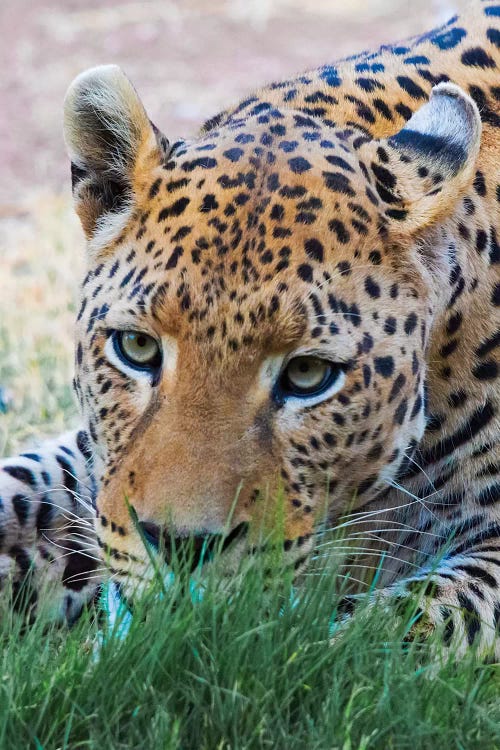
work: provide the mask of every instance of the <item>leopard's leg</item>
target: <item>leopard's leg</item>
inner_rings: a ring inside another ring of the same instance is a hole
[[[87,433],[82,429],[42,443],[38,449],[13,457],[0,460],[0,590],[7,590],[6,582],[10,579],[18,596],[32,605],[36,604],[40,591],[48,590],[43,609],[49,604],[50,615],[57,620],[74,621],[84,606],[95,594],[98,587],[101,570],[95,540],[93,522],[96,490],[93,463]]]
[[[414,574],[376,592],[372,599],[379,604],[396,605],[396,610],[412,616],[408,640],[423,640],[438,630],[442,635],[437,648],[445,648],[444,652],[459,660],[471,646],[481,655],[500,659],[500,536],[497,524],[491,524],[469,541],[458,546],[432,567],[423,568]],[[357,603],[364,597],[348,596],[342,600],[339,609],[340,618],[349,619],[356,609]]]

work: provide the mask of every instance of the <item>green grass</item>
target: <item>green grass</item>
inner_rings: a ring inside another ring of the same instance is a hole
[[[0,629],[3,662],[0,671],[0,746],[4,750],[19,748],[266,748],[301,749],[356,748],[500,748],[499,672],[497,667],[476,664],[472,656],[458,666],[450,662],[437,668],[438,656],[429,659],[428,646],[402,644],[411,616],[398,620],[377,609],[353,621],[332,645],[329,641],[329,626],[336,602],[335,583],[331,575],[313,576],[295,606],[290,606],[290,586],[278,565],[270,587],[264,588],[263,563],[258,562],[229,587],[211,576],[204,599],[194,605],[179,583],[161,600],[151,591],[136,604],[130,632],[123,641],[110,634],[97,659],[90,648],[98,627],[86,616],[69,632],[48,628],[42,613],[32,626],[23,629],[23,618],[3,613]]]
[[[214,576],[203,600],[195,606],[178,583],[160,600],[153,590],[136,605],[131,631],[125,640],[110,637],[97,661],[91,652],[98,628],[89,613],[71,631],[52,628],[43,613],[29,626],[0,599],[0,746],[1,750],[84,748],[113,750],[117,748],[205,749],[274,748],[309,750],[406,749],[500,748],[500,667],[480,664],[473,653],[459,664],[441,663],[439,644],[402,646],[413,613],[362,612],[331,645],[328,633],[337,597],[332,569],[308,578],[296,607],[290,607],[290,583],[276,560],[271,586],[264,587],[263,570],[270,562],[262,559],[228,586]],[[57,202],[51,207],[44,203],[21,239],[17,229],[0,251],[7,260],[7,273],[0,277],[0,385],[13,393],[12,409],[0,418],[0,450],[9,454],[39,435],[60,430],[74,421],[76,412],[71,392],[72,345],[71,324],[75,307],[75,256],[66,249],[77,245],[68,210]]]

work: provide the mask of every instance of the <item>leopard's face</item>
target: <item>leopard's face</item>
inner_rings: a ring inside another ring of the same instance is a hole
[[[125,180],[97,181],[87,163],[76,168],[77,207],[90,240],[90,270],[84,282],[77,343],[77,389],[102,466],[102,482],[98,500],[97,534],[117,576],[130,585],[150,574],[143,536],[168,557],[172,541],[227,537],[233,563],[278,527],[291,561],[303,557],[319,524],[366,505],[396,479],[424,431],[424,390],[428,336],[436,310],[435,277],[447,271],[446,261],[429,272],[415,238],[412,213],[394,204],[401,163],[425,190],[433,181],[432,168],[401,160],[397,144],[372,143],[355,132],[338,130],[299,114],[266,108],[240,123],[170,147],[142,122],[136,157],[128,175],[134,196],[123,198]],[[435,244],[445,241],[438,233],[431,236]]]

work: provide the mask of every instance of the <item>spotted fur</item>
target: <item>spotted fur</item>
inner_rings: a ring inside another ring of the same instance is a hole
[[[96,542],[125,594],[151,576],[149,557],[128,509],[133,506],[144,536],[167,557],[190,536],[197,546],[226,534],[227,571],[282,519],[286,554],[301,572],[324,527],[346,526],[353,553],[347,564],[350,583],[367,581],[363,571],[377,569],[380,594],[405,598],[418,591],[421,610],[430,629],[443,625],[446,641],[460,651],[473,642],[500,655],[500,519],[498,354],[500,293],[499,200],[500,4],[473,2],[469,14],[408,42],[356,56],[265,88],[209,121],[196,139],[170,142],[150,122],[129,80],[113,65],[88,71],[74,81],[65,103],[65,134],[72,165],[75,205],[88,241],[88,268],[83,283],[77,326],[75,386],[82,410],[94,468],[77,455],[68,458],[81,486],[96,482]],[[64,471],[43,478],[61,450],[50,446],[32,458],[4,460],[0,494],[16,535],[0,544],[8,567],[35,565],[40,542],[33,525],[45,493],[64,481]],[[298,352],[312,353],[334,362],[344,376],[341,389],[314,405],[281,400],[275,384],[285,357]],[[158,378],[132,374],[118,365],[109,349],[110,334],[119,329],[139,330],[163,342],[164,362]],[[22,545],[28,562],[17,563],[13,545]],[[62,489],[65,509],[74,493]]]

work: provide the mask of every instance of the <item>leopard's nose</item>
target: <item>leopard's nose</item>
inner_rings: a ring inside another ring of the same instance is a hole
[[[164,555],[166,561],[169,565],[174,558],[182,562],[189,561],[191,572],[204,563],[209,561],[214,552],[218,550],[222,552],[238,540],[242,539],[248,533],[248,523],[244,522],[239,524],[227,534],[221,533],[205,533],[177,536],[171,533],[168,528],[149,522],[139,522],[139,527],[144,540],[156,551]]]

